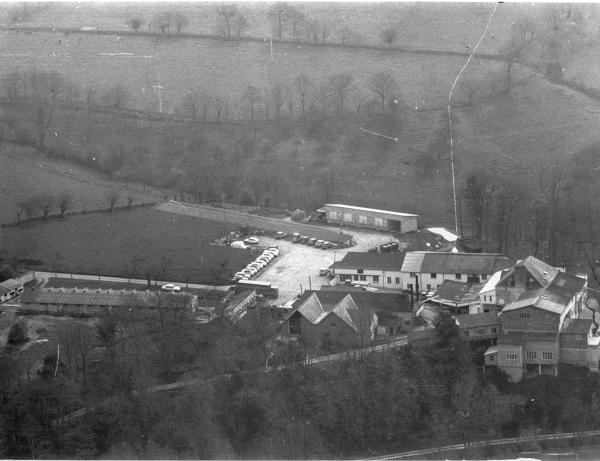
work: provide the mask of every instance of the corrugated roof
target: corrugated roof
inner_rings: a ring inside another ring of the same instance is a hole
[[[573,319],[567,318],[563,324],[563,331],[560,333],[571,334],[583,334],[587,335],[590,331],[593,323],[591,319]]]
[[[430,227],[425,229],[430,232],[431,232],[440,236],[449,242],[454,242],[460,238],[460,236],[454,232],[447,229],[448,228],[440,227]]]
[[[383,215],[384,216],[397,217],[417,217],[418,215],[414,214],[399,212],[384,210],[361,207],[348,205],[338,204],[326,204],[320,209],[327,211],[337,208],[350,211],[360,211]]]
[[[500,324],[500,319],[498,313],[494,312],[489,312],[487,313],[468,314],[462,315],[458,315],[454,316],[457,323],[460,328],[471,328],[487,326]]]
[[[361,269],[384,270],[395,270],[400,271],[402,267],[404,259],[404,253],[380,253],[358,252],[348,252],[343,259],[334,264],[334,269]]]
[[[424,251],[407,252],[402,269],[403,272],[421,273],[437,273],[450,274],[454,273],[469,274],[492,274],[501,269],[509,266],[512,263],[510,259],[500,254],[484,253],[444,253]]]
[[[194,295],[187,293],[165,293],[130,290],[117,290],[61,288],[39,288],[27,290],[21,295],[21,303],[26,304],[32,303],[39,304],[70,305],[105,306],[134,307],[180,307],[187,306],[194,300]]]

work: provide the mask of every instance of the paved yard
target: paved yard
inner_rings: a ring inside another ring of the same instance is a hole
[[[260,237],[260,245],[268,245],[273,244],[278,246],[280,250],[280,255],[272,261],[262,273],[252,279],[257,280],[268,281],[279,287],[279,298],[274,302],[280,304],[296,297],[300,292],[309,288],[316,289],[329,282],[329,277],[319,276],[319,269],[343,258],[348,251],[366,251],[370,248],[390,241],[390,235],[379,232],[370,232],[362,230],[353,229],[350,231],[356,243],[353,247],[335,250],[331,249],[325,250],[298,243],[294,244],[287,240],[277,240],[267,237]]]

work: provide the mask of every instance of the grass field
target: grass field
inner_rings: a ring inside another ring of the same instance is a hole
[[[68,210],[78,212],[109,208],[108,196],[112,191],[117,190],[121,198],[117,206],[124,206],[130,194],[134,199],[134,204],[149,203],[155,203],[161,200],[162,194],[158,191],[143,193],[141,186],[131,185],[126,189],[121,183],[115,182],[103,175],[92,170],[80,167],[71,163],[48,159],[32,149],[11,145],[0,145],[0,162],[2,166],[0,170],[0,224],[15,223],[16,219],[17,203],[38,193],[57,195],[68,190],[73,200],[73,206]],[[52,214],[59,214],[59,209],[52,209]]]
[[[146,270],[150,269],[154,275],[153,279],[211,284],[229,281],[233,273],[243,268],[251,258],[248,251],[208,244],[223,233],[223,223],[180,216],[174,216],[149,209],[121,210],[123,211],[68,216],[63,219],[52,219],[46,222],[32,222],[3,229],[4,246],[10,253],[19,257],[42,261],[34,269],[74,273],[110,275],[145,279]]]
[[[395,45],[426,49],[464,51],[466,45],[476,42],[493,8],[493,3],[394,3],[390,2],[348,3],[314,2],[308,3],[294,2],[294,6],[306,16],[327,23],[331,33],[326,41],[339,42],[337,31],[345,27],[361,34],[363,44],[381,44],[380,31],[388,26],[398,29],[399,37]],[[115,30],[127,30],[127,21],[135,16],[144,20],[142,30],[146,30],[148,24],[156,14],[169,8],[185,13],[191,23],[184,32],[204,34],[215,34],[216,16],[216,4],[208,2],[184,3],[166,5],[159,3],[64,3],[51,4],[19,24],[48,27],[64,27],[79,28],[84,26]],[[489,31],[491,35],[495,35],[498,40],[483,44],[482,52],[494,51],[510,24],[517,16],[525,14],[542,14],[543,8],[529,4],[505,3],[499,7]],[[266,17],[271,4],[259,2],[243,2],[237,6],[247,19],[248,26],[243,35],[263,38],[271,35],[271,26]],[[282,36],[287,39],[291,34],[286,27]]]
[[[295,76],[305,72],[318,85],[324,83],[329,75],[345,72],[353,73],[355,80],[355,95],[348,99],[356,100],[356,94],[368,95],[367,82],[371,75],[384,70],[392,73],[398,82],[401,97],[407,106],[441,106],[446,100],[452,81],[465,60],[463,57],[413,55],[391,50],[350,49],[297,46],[286,44],[274,44],[272,59],[268,43],[244,42],[240,43],[198,39],[158,40],[147,37],[126,37],[118,43],[111,35],[72,34],[68,36],[50,32],[36,32],[31,35],[4,30],[0,35],[0,55],[6,64],[1,72],[34,67],[40,70],[57,70],[84,88],[90,86],[96,88],[100,93],[118,83],[125,85],[132,94],[131,107],[158,112],[159,100],[154,85],[162,85],[163,111],[172,112],[187,89],[200,87],[212,94],[226,98],[238,117],[250,118],[239,98],[250,83],[261,89],[268,89],[271,83],[280,83],[291,88]],[[498,71],[501,64],[495,62],[479,61],[469,72],[471,78],[480,79],[489,72]]]

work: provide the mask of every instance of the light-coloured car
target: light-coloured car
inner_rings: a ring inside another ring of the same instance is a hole
[[[251,263],[250,262],[249,266],[255,267],[259,270],[260,270],[266,266],[266,264],[262,262],[258,261],[255,261]]]
[[[279,254],[279,250],[275,248],[270,248],[264,251],[267,252],[271,254],[275,257],[277,257]]]
[[[167,292],[177,292],[181,291],[181,287],[178,286],[173,284],[166,284],[162,286],[161,285],[161,290]]]
[[[258,269],[257,268],[250,265],[249,265],[242,271],[245,272],[247,271],[251,273],[251,275],[255,275],[258,271]]]
[[[259,243],[259,239],[256,237],[249,237],[245,239],[244,240],[243,242],[247,244],[255,245]]]
[[[266,256],[262,255],[263,256],[259,256],[256,260],[258,262],[264,262],[267,266],[272,260],[273,259]]]
[[[264,257],[270,260],[271,260],[276,256],[271,252],[270,252],[267,250],[265,250],[261,255],[260,257]]]

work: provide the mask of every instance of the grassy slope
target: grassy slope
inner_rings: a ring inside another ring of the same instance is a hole
[[[380,30],[391,27],[398,29],[399,37],[395,45],[426,49],[464,51],[467,44],[474,45],[493,8],[493,3],[455,3],[451,4],[435,3],[338,3],[314,2],[310,3],[295,3],[296,8],[308,17],[327,23],[331,32],[328,41],[340,42],[336,32],[346,26],[363,36],[362,43],[380,44]],[[211,34],[216,32],[216,5],[208,2],[175,4],[139,3],[53,3],[42,11],[28,18],[21,24],[48,27],[68,27],[97,26],[105,29],[126,30],[129,18],[140,17],[145,21],[142,30],[147,30],[147,25],[155,14],[169,8],[186,13],[191,23],[184,31],[191,33]],[[498,8],[489,32],[498,38],[483,45],[482,52],[493,52],[502,41],[502,36],[516,16],[526,14],[541,15],[541,7],[534,8],[531,4],[514,4],[508,3]],[[237,5],[248,20],[248,28],[243,35],[258,37],[270,37],[271,27],[267,20],[268,3],[248,2]],[[283,38],[290,38],[291,32],[287,28],[283,32]]]
[[[223,223],[166,214],[153,210],[138,209],[134,210],[71,216],[46,222],[33,222],[3,230],[4,244],[12,254],[44,262],[37,269],[64,271],[87,274],[100,274],[130,277],[134,258],[142,258],[137,267],[135,278],[144,278],[145,267],[153,267],[157,278],[181,282],[214,283],[216,274],[221,273],[221,265],[225,265],[230,275],[243,267],[251,259],[247,251],[208,244],[214,239],[223,235]],[[163,278],[160,268],[166,260],[170,260]],[[229,280],[224,276],[223,282]]]
[[[73,205],[69,211],[83,211],[109,208],[108,194],[117,189],[121,197],[116,206],[124,206],[130,193],[134,198],[134,203],[155,203],[162,198],[162,194],[157,191],[150,193],[143,193],[140,186],[131,185],[127,188],[105,176],[94,171],[66,162],[48,159],[31,149],[10,145],[1,145],[0,150],[0,161],[2,165],[0,169],[0,224],[16,222],[17,201],[26,199],[37,193],[47,193],[57,195],[65,191],[69,192],[73,199]],[[60,211],[55,207],[50,214],[56,214]]]

